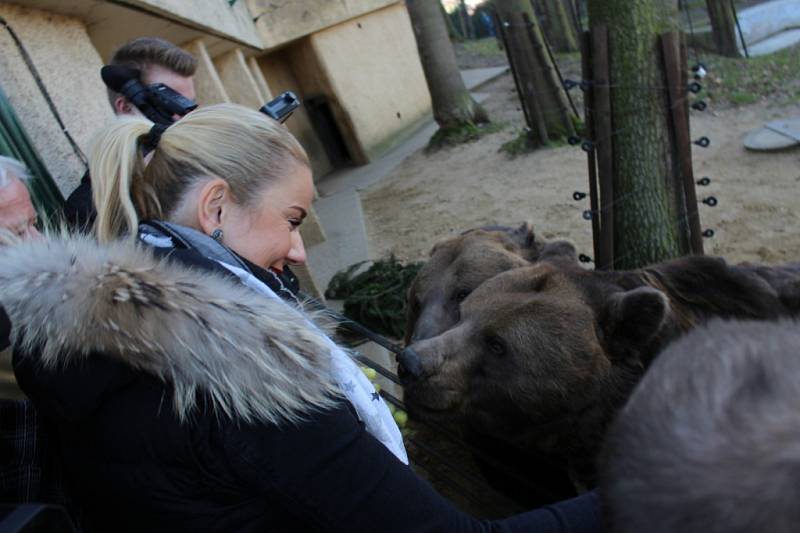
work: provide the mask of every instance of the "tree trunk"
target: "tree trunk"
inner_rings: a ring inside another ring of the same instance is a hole
[[[441,14],[444,20],[447,29],[448,35],[451,41],[460,41],[461,37],[455,27],[450,17],[446,11],[443,4],[439,3],[440,7]]]
[[[442,129],[460,127],[464,125],[488,122],[488,117],[482,107],[476,103],[465,86],[458,67],[454,50],[448,36],[445,22],[441,16],[439,2],[428,0],[408,0],[406,2],[416,39],[422,65],[432,100],[433,114],[436,121]]]
[[[531,130],[531,141],[533,145],[544,144],[551,140],[565,138],[574,134],[574,128],[568,109],[568,103],[565,91],[558,80],[554,65],[547,53],[541,31],[529,0],[496,0],[497,14],[508,41],[506,52],[515,71],[521,92],[519,96],[527,113],[528,126]]]
[[[730,57],[742,57],[737,44],[737,37],[734,8],[730,0],[706,0],[710,20],[712,28],[712,34],[716,49],[719,54]]]
[[[578,49],[580,49],[580,36],[582,32],[581,23],[579,19],[579,11],[574,0],[563,0],[564,8],[571,25],[575,34],[578,45]]]
[[[460,4],[456,9],[458,17],[460,27],[462,35],[466,41],[471,39],[468,28],[466,16],[467,14],[466,9],[465,0],[461,0]]]
[[[467,40],[472,40],[476,39],[475,30],[472,18],[469,13],[466,3],[466,0],[460,0],[460,16],[466,32],[465,35]]]
[[[571,19],[571,14],[568,12],[563,0],[539,0],[540,9],[544,15],[546,27],[545,26],[546,34],[554,51],[561,52],[574,52],[578,50],[577,39],[574,23]]]
[[[674,153],[669,126],[668,97],[658,34],[677,28],[677,0],[588,0],[590,27],[605,26],[608,32],[610,101],[611,105],[613,214],[613,266],[617,269],[636,268],[689,253],[680,234]]]

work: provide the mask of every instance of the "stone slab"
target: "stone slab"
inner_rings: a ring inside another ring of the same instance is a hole
[[[749,48],[751,41],[754,45],[759,42],[788,29],[800,27],[800,3],[796,0],[773,0],[746,9],[740,10],[738,16],[742,32]]]
[[[778,120],[767,123],[764,127],[752,131],[748,133],[744,140],[744,146],[750,150],[761,151],[768,151],[781,150],[800,145],[800,117],[791,119]]]
[[[780,32],[754,44],[748,46],[748,53],[751,57],[767,55],[792,46],[800,42],[800,28],[796,28]]]

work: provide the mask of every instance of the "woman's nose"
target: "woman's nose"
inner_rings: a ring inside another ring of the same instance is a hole
[[[306,263],[306,253],[302,237],[298,231],[293,233],[292,234],[292,238],[291,247],[287,256],[288,264],[297,265],[301,265]]]

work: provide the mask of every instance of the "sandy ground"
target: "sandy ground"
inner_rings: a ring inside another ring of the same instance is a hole
[[[573,201],[573,191],[588,191],[586,154],[578,148],[569,146],[540,150],[514,159],[498,151],[503,143],[513,138],[523,123],[511,76],[507,75],[477,90],[492,95],[484,104],[493,119],[507,123],[507,128],[477,141],[430,154],[419,151],[388,176],[361,194],[372,257],[378,258],[392,253],[404,260],[424,259],[434,243],[466,229],[487,224],[513,224],[527,220],[533,223],[538,236],[545,238],[565,238],[575,242],[580,252],[592,255],[591,224],[582,218],[582,212],[588,208],[588,200]],[[713,195],[720,201],[717,207],[700,206],[701,227],[714,229],[715,237],[705,240],[706,252],[736,261],[779,262],[800,259],[800,147],[777,153],[756,153],[745,150],[741,142],[747,132],[777,118],[800,117],[800,104],[778,108],[766,102],[744,107],[691,113],[692,137],[708,136],[712,143],[708,149],[693,147],[695,177],[710,176],[711,186],[697,188],[698,198]]]

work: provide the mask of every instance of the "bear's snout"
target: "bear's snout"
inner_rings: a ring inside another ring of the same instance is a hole
[[[398,367],[398,375],[404,384],[412,382],[422,377],[423,372],[421,360],[419,356],[411,347],[407,347],[397,355]]]

